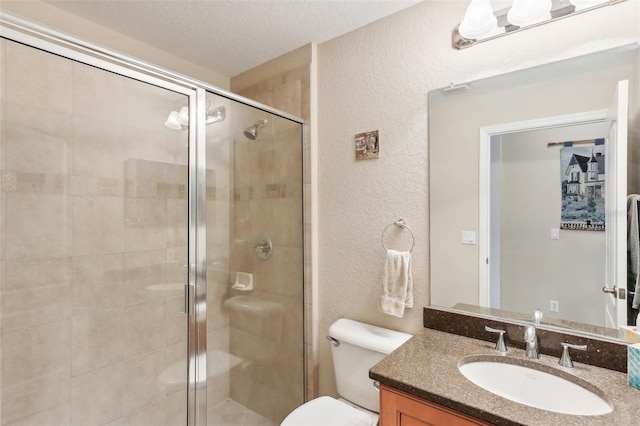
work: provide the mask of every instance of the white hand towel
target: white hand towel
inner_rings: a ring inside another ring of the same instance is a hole
[[[640,202],[640,195],[632,194],[628,196],[627,202],[628,222],[628,251],[629,251],[631,271],[636,280],[635,287],[635,294],[633,299],[632,306],[635,310],[640,307],[640,243],[639,241],[640,237],[638,207],[638,202]]]
[[[387,254],[382,276],[382,293],[379,306],[380,310],[387,314],[398,317],[402,317],[405,309],[413,307],[413,284],[411,266],[411,253],[392,250],[387,250]]]

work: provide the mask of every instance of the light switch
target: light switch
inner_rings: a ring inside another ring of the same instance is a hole
[[[461,243],[464,244],[469,244],[473,245],[476,244],[476,232],[474,231],[462,231],[462,238]]]
[[[557,228],[551,228],[551,239],[554,240],[558,240],[559,238],[559,229]]]

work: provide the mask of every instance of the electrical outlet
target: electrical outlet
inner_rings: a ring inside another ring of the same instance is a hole
[[[559,312],[559,302],[554,300],[551,300],[550,303],[550,311],[553,312]]]

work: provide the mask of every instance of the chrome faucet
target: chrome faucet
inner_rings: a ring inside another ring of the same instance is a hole
[[[498,352],[503,353],[507,353],[508,350],[504,341],[504,335],[506,331],[506,330],[495,329],[488,326],[484,326],[486,331],[499,334],[498,340],[497,340],[495,348]]]
[[[563,352],[558,364],[562,366],[562,367],[573,368],[574,366],[569,354],[569,348],[583,351],[587,350],[587,345],[579,345],[571,344],[565,342],[561,343]]]
[[[540,324],[543,315],[541,309],[534,309],[532,316],[532,324],[526,325],[524,333],[524,339],[526,343],[525,355],[529,358],[537,359],[540,357],[538,349],[538,341],[536,333],[536,328],[535,326]]]
[[[539,357],[538,345],[538,341],[536,333],[536,329],[534,325],[530,324],[525,327],[524,335],[524,339],[526,343],[525,355],[529,358],[538,359]]]

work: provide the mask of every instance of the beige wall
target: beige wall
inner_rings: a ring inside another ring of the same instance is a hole
[[[220,74],[166,52],[158,46],[153,46],[136,40],[55,7],[39,0],[3,0],[0,4],[0,11],[4,11],[63,32],[98,45],[132,57],[208,83],[223,89],[229,89],[229,77]]]
[[[422,327],[421,307],[429,304],[429,221],[427,112],[427,92],[454,82],[462,82],[531,66],[638,40],[640,24],[639,1],[632,0],[514,34],[460,51],[451,48],[451,31],[464,15],[466,1],[428,1],[318,46],[319,136],[318,140],[319,182],[319,335],[325,335],[331,322],[343,316],[413,333]],[[376,309],[380,289],[378,279],[384,255],[379,239],[385,226],[400,217],[406,219],[416,235],[416,246],[413,252],[415,291],[415,306],[402,320],[386,316]],[[380,160],[354,162],[353,138],[356,133],[376,129],[380,131]],[[319,343],[319,392],[336,395],[329,346]],[[451,282],[475,280],[473,271],[463,271],[458,267],[459,255],[446,256],[448,270],[460,272]],[[469,215],[456,214],[457,229],[477,229],[476,211]],[[462,181],[475,186],[473,170],[453,184]],[[471,251],[463,256],[478,257]]]

